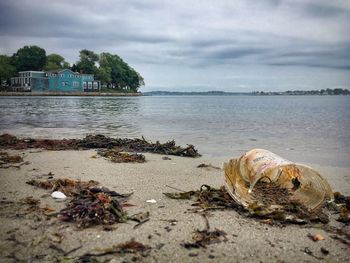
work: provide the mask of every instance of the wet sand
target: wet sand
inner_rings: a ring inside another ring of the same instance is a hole
[[[0,169],[0,198],[2,202],[0,212],[1,223],[0,228],[0,257],[2,262],[28,261],[39,262],[51,262],[61,255],[60,249],[66,252],[75,248],[82,247],[66,256],[72,261],[87,252],[95,253],[99,249],[105,249],[115,244],[127,241],[132,238],[152,247],[149,257],[138,259],[147,262],[319,262],[321,258],[334,262],[346,262],[350,256],[349,246],[331,238],[331,234],[319,229],[293,225],[282,227],[264,224],[254,219],[244,217],[233,210],[211,211],[207,217],[212,231],[216,228],[227,233],[227,241],[209,245],[205,248],[188,250],[179,244],[192,241],[193,230],[205,228],[205,222],[201,214],[190,212],[192,201],[175,200],[169,199],[161,193],[166,192],[175,192],[169,186],[184,190],[197,190],[204,183],[218,188],[224,184],[222,171],[211,168],[197,168],[198,164],[205,163],[220,167],[226,159],[188,158],[169,156],[172,160],[162,160],[163,155],[145,154],[147,162],[142,164],[120,164],[112,163],[103,158],[90,158],[96,154],[95,150],[80,151],[42,151],[35,149],[23,151],[8,151],[14,153],[24,153],[24,160],[31,163],[17,168]],[[65,202],[59,202],[52,199],[46,190],[36,188],[24,182],[33,179],[46,180],[50,171],[54,178],[66,178],[82,180],[95,180],[104,186],[121,193],[133,192],[129,202],[136,206],[126,208],[129,215],[149,211],[151,219],[134,230],[136,223],[131,221],[115,225],[116,229],[112,231],[103,231],[100,226],[79,230],[72,223],[60,222],[55,218],[43,219],[33,214],[23,214],[20,208],[12,209],[9,201],[16,201],[29,196],[40,199],[42,207],[48,206],[58,211],[65,206]],[[310,164],[315,168],[327,179],[335,191],[340,191],[345,195],[350,195],[350,174],[347,168],[325,167]],[[133,254],[115,255],[112,262],[129,262],[135,259]],[[326,240],[315,242],[306,237],[309,233],[313,234],[320,233]],[[330,251],[329,255],[323,255],[320,250],[322,246]],[[306,248],[313,252],[315,258],[303,252]],[[148,199],[155,199],[157,203],[147,203]],[[57,236],[63,237],[61,242],[57,241]],[[333,220],[331,224],[338,225]]]

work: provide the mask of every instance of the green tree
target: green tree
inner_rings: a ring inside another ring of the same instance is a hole
[[[100,67],[97,72],[97,74],[96,76],[98,80],[100,80],[102,85],[107,85],[111,83],[111,71],[112,71],[110,67]]]
[[[44,68],[46,70],[56,70],[65,68],[69,68],[70,67],[69,63],[65,61],[65,59],[61,56],[57,54],[51,54],[47,56],[47,62]]]
[[[78,68],[76,64],[73,64],[71,68],[70,69],[74,72],[78,72],[79,69]]]
[[[46,64],[46,51],[43,49],[37,46],[23,46],[25,47],[19,49],[13,56],[15,63],[17,71],[38,70],[43,70],[43,69]]]
[[[117,55],[115,55],[108,53],[102,53],[99,60],[100,68],[106,72],[110,71],[110,83],[107,83],[108,87],[116,88],[117,89],[130,90],[136,92],[140,86],[144,85],[144,81],[141,75],[132,68]]]
[[[99,57],[97,54],[92,51],[85,49],[80,51],[80,56],[79,54],[80,59],[77,63],[77,66],[76,64],[78,71],[79,71],[86,74],[96,74],[97,72],[96,62],[98,61]]]
[[[4,83],[9,84],[10,84],[10,78],[14,76],[16,73],[16,68],[13,64],[13,61],[11,57],[4,55],[0,55],[0,85],[1,87]]]

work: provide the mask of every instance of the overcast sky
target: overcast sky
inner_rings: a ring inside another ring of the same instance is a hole
[[[196,1],[188,0],[139,0],[0,0],[0,53],[10,55],[25,45],[37,45],[45,49],[48,54],[57,53],[63,56],[71,63],[77,62],[80,49],[89,49],[98,53],[107,52],[118,54],[144,77],[146,85],[141,91],[158,90],[173,90],[184,91],[209,90],[244,91],[335,88],[350,88],[350,0],[200,0]]]

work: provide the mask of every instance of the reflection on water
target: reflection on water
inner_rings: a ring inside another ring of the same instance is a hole
[[[163,141],[173,139],[182,144],[190,143],[196,145],[203,154],[214,156],[236,156],[249,149],[255,147],[267,148],[293,160],[325,164],[346,166],[350,164],[350,96],[274,96],[266,97],[244,96],[183,96],[159,97],[14,97],[0,98],[0,132],[9,132],[24,136],[60,138],[65,137],[80,137],[93,133],[102,133],[110,136],[127,137],[137,137],[144,136],[152,140],[159,140]]]
[[[17,134],[29,136],[58,138],[56,137],[80,137],[92,133],[102,133],[110,135],[120,134],[120,136],[139,136],[140,128],[137,123],[132,121],[132,116],[138,114],[139,109],[138,100],[126,99],[111,100],[106,98],[64,97],[34,97],[32,98],[21,98],[1,99],[0,103],[2,111],[0,129],[3,130],[15,130]]]

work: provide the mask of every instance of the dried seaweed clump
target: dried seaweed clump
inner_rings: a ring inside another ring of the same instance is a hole
[[[334,195],[335,199],[334,201],[336,205],[337,203],[337,209],[339,213],[339,218],[336,220],[343,223],[350,223],[350,196],[345,196],[338,192],[335,192]]]
[[[90,149],[110,149],[114,148],[119,151],[132,152],[146,152],[170,155],[174,155],[188,157],[199,157],[200,155],[193,145],[188,145],[185,147],[177,146],[174,140],[163,143],[158,142],[154,143],[148,141],[143,138],[141,139],[131,139],[113,138],[102,135],[89,135],[82,139],[65,139],[61,140],[43,139],[34,139],[30,138],[24,139],[20,139],[12,135],[4,134],[0,136],[0,147],[3,148],[22,149],[35,148],[40,148],[48,150],[67,150]]]
[[[199,207],[204,210],[232,208],[240,211],[244,208],[240,204],[236,203],[226,191],[223,185],[219,190],[208,185],[202,185],[200,189],[201,190],[176,193],[162,193],[170,198],[175,199],[187,199],[187,200],[191,199],[195,201],[194,205]]]
[[[329,221],[328,215],[323,210],[321,207],[310,212],[303,204],[293,199],[293,196],[290,190],[283,188],[275,182],[266,182],[260,179],[253,189],[252,194],[253,199],[257,201],[248,206],[248,210],[251,215],[256,217],[276,220],[284,222],[295,223],[307,223],[312,221],[315,222],[328,223]]]
[[[84,190],[88,189],[93,186],[100,184],[96,181],[91,180],[89,181],[79,181],[65,178],[63,179],[55,179],[43,181],[35,180],[34,179],[26,182],[27,184],[35,186],[41,188],[49,190],[52,192],[54,191],[58,191],[63,192],[66,196],[70,196],[79,195],[80,192]]]
[[[15,146],[18,142],[20,140],[16,138],[18,137],[8,134],[3,134],[1,135],[0,136],[0,146],[3,147],[8,147]]]
[[[155,144],[146,140],[142,137],[142,139],[131,139],[113,138],[107,137],[103,135],[88,135],[83,139],[78,141],[78,146],[86,149],[97,148],[108,148],[106,149],[115,148],[120,151],[133,152],[146,152],[162,154],[171,155],[183,156],[188,157],[199,157],[200,155],[193,145],[188,145],[185,147],[177,146],[174,140],[164,143],[160,143],[158,140]]]
[[[146,160],[144,155],[136,153],[119,152],[118,150],[112,149],[109,149],[105,150],[100,150],[96,153],[104,157],[109,159],[111,161],[117,163],[130,163],[128,162],[135,163],[144,163]]]
[[[109,225],[120,222],[126,222],[128,219],[127,215],[122,206],[122,202],[131,195],[122,195],[104,188],[91,188],[82,191],[72,199],[68,206],[60,211],[59,217],[62,221],[75,222],[78,228],[85,228],[96,225]]]
[[[49,150],[71,150],[78,149],[77,143],[77,139],[64,139],[60,140],[56,139],[37,139],[27,138],[21,139],[9,134],[3,134],[1,135],[0,136],[0,147],[3,148],[22,149],[35,148],[39,148]]]
[[[32,196],[28,196],[28,197],[22,199],[21,198],[19,203],[25,205],[29,206],[28,210],[33,211],[40,211],[40,200],[38,199],[33,198]]]
[[[78,262],[96,262],[98,261],[94,261],[98,257],[103,257],[103,256],[119,254],[119,255],[132,254],[133,254],[140,257],[136,257],[133,261],[138,260],[142,261],[141,257],[147,257],[151,251],[152,248],[149,246],[139,242],[134,239],[129,240],[124,243],[115,244],[114,246],[106,249],[104,249],[104,251],[100,253],[87,253],[81,256],[78,260]]]
[[[23,162],[23,158],[21,156],[17,155],[10,155],[9,153],[5,152],[0,152],[0,165],[11,163],[19,163]]]
[[[227,241],[227,236],[226,238],[227,233],[221,230],[217,229],[213,230],[215,231],[210,231],[209,229],[199,230],[197,229],[193,234],[192,238],[192,242],[185,242],[181,244],[183,247],[188,249],[195,248],[206,248],[207,246],[208,245],[216,243],[225,242]]]
[[[266,220],[273,220],[284,223],[292,223],[303,224],[312,221],[316,221],[324,223],[328,223],[329,221],[328,217],[321,208],[316,211],[311,213],[303,206],[294,200],[290,199],[290,195],[287,189],[280,188],[275,185],[267,184],[259,181],[255,186],[253,194],[259,202],[255,202],[247,208],[238,203],[229,195],[224,187],[217,189],[211,187],[207,185],[202,185],[200,189],[201,190],[176,193],[163,193],[168,197],[174,199],[191,199],[195,201],[194,205],[199,207],[205,211],[211,209],[233,209],[246,216],[258,218]],[[275,208],[279,205],[279,209]]]
[[[99,183],[95,181],[79,181],[68,179],[59,179],[55,180],[40,181],[32,180],[27,182],[28,184],[53,191],[60,191],[73,198],[72,199],[67,206],[59,212],[59,217],[62,221],[75,222],[78,228],[85,228],[96,225],[109,225],[120,222],[126,222],[128,218],[126,213],[123,209],[123,204],[131,194],[121,194],[104,187],[100,188],[94,187]]]

